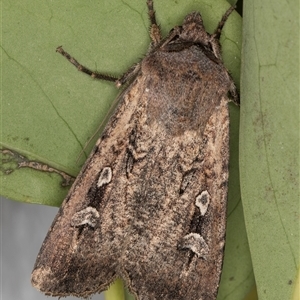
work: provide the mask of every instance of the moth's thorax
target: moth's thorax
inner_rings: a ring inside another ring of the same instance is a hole
[[[147,99],[147,115],[150,121],[152,118],[155,122],[159,122],[165,126],[171,134],[176,135],[181,134],[187,130],[194,130],[202,132],[208,118],[220,102],[222,97],[229,91],[231,84],[231,80],[225,67],[208,58],[201,48],[195,45],[183,50],[179,52],[172,52],[156,51],[148,55],[143,61],[141,65],[141,73],[140,77],[143,81],[140,87],[152,86],[144,95]]]

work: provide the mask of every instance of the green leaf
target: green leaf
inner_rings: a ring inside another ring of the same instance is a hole
[[[259,299],[295,299],[299,288],[299,132],[299,2],[295,0],[287,2],[262,0],[264,1],[246,1],[244,6],[243,43],[243,61],[241,77],[241,100],[240,156],[241,176],[241,188],[246,225],[257,287]]]
[[[244,299],[253,287],[255,282],[252,267],[251,259],[246,232],[241,198],[239,184],[239,117],[239,108],[233,105],[232,104],[230,111],[230,159],[229,182],[228,204],[227,221],[226,238],[224,262],[218,296],[217,300],[237,300]],[[252,297],[251,300],[255,300],[258,298]]]
[[[110,300],[125,300],[125,293],[123,284],[121,280],[119,279],[117,279],[110,287],[107,291],[104,292],[105,298],[105,299]]]
[[[30,160],[39,162],[76,177],[98,135],[86,147],[86,144],[95,134],[118,92],[113,84],[94,80],[78,71],[54,50],[61,45],[82,64],[92,69],[117,76],[123,73],[146,53],[149,44],[147,7],[145,1],[133,0],[126,2],[118,0],[88,2],[79,0],[66,3],[62,1],[38,2],[27,0],[21,2],[4,2],[3,7],[2,70],[3,78],[3,86],[1,147],[10,149]],[[239,191],[238,148],[239,108],[231,106],[231,158],[227,240],[223,275],[218,299],[242,299],[250,290],[254,283]],[[3,155],[4,160],[1,166],[1,194],[9,198],[25,202],[59,206],[67,192],[67,188],[61,187],[61,178],[58,174],[22,168],[18,169],[16,164],[17,158]],[[229,4],[225,1],[194,0],[179,1],[166,0],[154,2],[158,20],[165,36],[175,25],[181,24],[185,15],[192,11],[200,11],[208,31],[213,32]],[[221,38],[224,60],[238,87],[239,81],[241,41],[241,18],[234,12],[227,21]]]

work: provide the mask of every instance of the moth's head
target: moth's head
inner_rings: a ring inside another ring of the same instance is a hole
[[[206,31],[204,27],[202,18],[199,12],[192,12],[185,17],[182,27],[182,32],[181,30],[180,38],[184,40],[197,43],[206,44],[210,41],[210,36]]]

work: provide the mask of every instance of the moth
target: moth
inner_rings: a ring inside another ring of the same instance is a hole
[[[113,81],[118,86],[128,85],[118,97],[118,104],[102,134],[64,201],[43,243],[35,264],[31,279],[34,287],[48,295],[61,297],[72,295],[85,298],[108,288],[116,278],[122,278],[133,295],[139,300],[149,300],[216,299],[222,266],[225,235],[229,148],[229,120],[228,101],[237,101],[236,87],[222,61],[219,39],[224,23],[234,8],[228,10],[212,35],[206,32],[199,12],[192,12],[185,17],[183,24],[172,29],[166,38],[162,38],[151,0],[147,0],[151,24],[150,32],[151,42],[149,50],[143,60],[131,68],[119,79],[94,72],[83,66],[59,46],[57,50],[81,71],[97,79]]]

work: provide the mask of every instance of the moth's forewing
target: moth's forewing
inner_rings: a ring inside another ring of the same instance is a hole
[[[126,91],[121,95],[119,104],[91,155],[73,185],[49,231],[38,256],[32,275],[32,284],[46,294],[56,296],[72,295],[86,297],[107,288],[116,277],[122,277],[132,293],[140,300],[153,299],[177,300],[188,299],[215,299],[220,278],[225,238],[225,228],[229,147],[229,124],[227,92],[232,88],[232,80],[219,58],[219,53],[214,53],[212,49],[203,46],[211,37],[204,29],[200,15],[195,13],[187,16],[181,33],[165,45],[149,52],[140,65],[140,72]],[[182,49],[173,52],[174,43],[178,43]],[[186,48],[185,40],[195,42]]]

